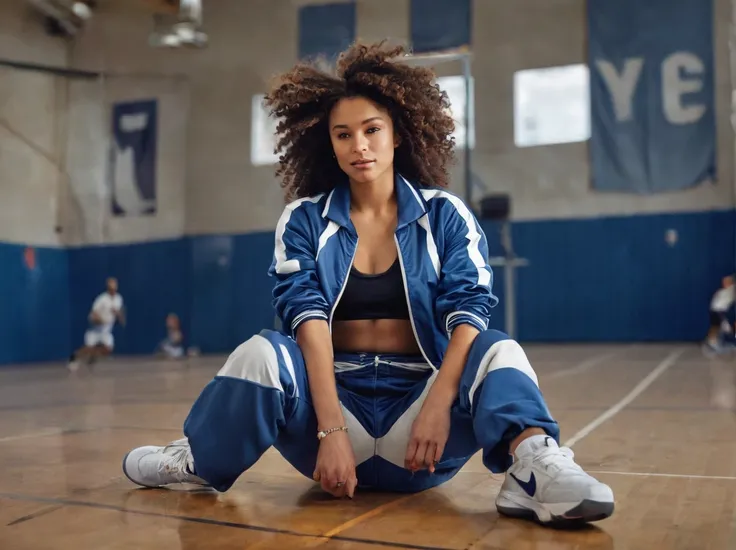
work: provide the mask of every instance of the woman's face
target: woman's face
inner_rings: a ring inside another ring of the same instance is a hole
[[[379,178],[387,172],[393,173],[393,164],[395,144],[393,123],[387,111],[375,103],[363,97],[341,99],[333,109],[329,118],[330,135],[333,148],[339,166],[348,176],[351,181],[358,183],[369,183]]]

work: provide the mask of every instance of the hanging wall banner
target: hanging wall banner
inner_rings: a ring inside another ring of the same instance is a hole
[[[471,0],[411,0],[410,9],[410,28],[412,48],[415,53],[432,52],[469,47],[471,43],[472,15],[472,7]]]
[[[109,167],[112,191],[112,213],[118,216],[135,216],[156,214],[157,208],[156,177],[157,151],[157,100],[152,100],[117,103],[113,105],[113,124]]]
[[[591,158],[593,186],[597,190],[641,193],[645,194],[685,189],[716,177],[716,142],[714,100],[713,37],[713,9],[711,0],[679,0],[675,4],[668,0],[588,0],[589,56],[591,91]]]
[[[323,57],[329,60],[333,60],[355,40],[356,28],[356,7],[354,2],[337,3],[303,6],[299,8],[298,23],[299,27],[298,48],[298,55],[300,59]]]

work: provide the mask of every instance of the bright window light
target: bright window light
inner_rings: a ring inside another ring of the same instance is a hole
[[[590,118],[589,73],[586,64],[571,65],[519,71],[514,74],[514,139],[517,147],[526,147],[586,141],[590,138]]]
[[[261,166],[274,164],[278,162],[278,155],[274,154],[276,139],[275,133],[278,121],[270,117],[263,104],[265,95],[254,95],[252,98],[251,147],[251,163],[255,166]]]
[[[466,82],[463,76],[447,76],[437,78],[437,83],[441,89],[447,92],[450,102],[450,111],[455,123],[455,131],[453,135],[455,139],[456,147],[461,148],[465,147],[465,131],[466,125],[465,121],[466,91]],[[469,83],[470,89],[470,114],[469,118],[470,126],[470,149],[474,148],[475,143],[474,106],[474,81],[471,76]]]

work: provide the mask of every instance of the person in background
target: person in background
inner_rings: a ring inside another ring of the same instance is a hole
[[[86,332],[84,338],[84,346],[74,352],[70,358],[69,369],[75,372],[78,368],[78,361],[82,360],[91,363],[102,357],[110,355],[114,349],[114,342],[113,329],[116,321],[125,327],[125,319],[122,296],[118,292],[118,280],[110,276],[106,283],[106,291],[102,293],[95,299],[88,317],[90,327]]]
[[[158,352],[162,354],[167,358],[172,359],[178,359],[184,356],[183,334],[181,330],[181,325],[179,317],[174,313],[170,313],[166,319],[166,323],[167,337],[159,345]]]
[[[705,343],[708,351],[717,352],[722,350],[725,338],[733,333],[732,328],[727,318],[727,314],[736,300],[736,273],[723,278],[721,288],[716,291],[712,297],[710,305],[709,318],[709,328]]]

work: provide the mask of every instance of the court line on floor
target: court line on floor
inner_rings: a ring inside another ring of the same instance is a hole
[[[57,428],[51,428],[53,429],[40,430],[40,431],[23,434],[16,435],[12,436],[0,437],[0,443],[14,441],[44,437],[63,434],[64,430]]]
[[[62,505],[52,505],[43,508],[37,511],[20,517],[13,520],[5,525],[9,527],[13,526],[44,516],[61,509],[65,507]]]
[[[57,408],[107,406],[114,405],[135,405],[158,404],[182,404],[191,405],[197,397],[188,398],[164,399],[156,397],[155,394],[151,394],[150,398],[142,399],[133,398],[91,402],[79,401],[70,401],[51,403],[46,404],[42,403],[34,403],[19,405],[0,406],[0,412],[6,412],[32,410],[37,411],[48,410]]]
[[[624,397],[595,419],[576,433],[564,443],[564,446],[571,447],[591,433],[598,427],[615,416],[642,393],[660,376],[673,365],[685,353],[686,349],[680,349],[672,352],[663,360]]]
[[[239,529],[307,538],[321,539],[325,536],[321,534],[304,533],[298,531],[246,524],[242,523],[181,515],[128,509],[122,506],[67,499],[37,496],[0,492],[0,498],[31,502],[39,502],[58,505],[82,507],[107,510],[145,516],[179,520],[194,523],[235,528]],[[364,538],[335,535],[330,540],[360,543],[368,545],[399,548],[411,550],[454,550],[449,547],[429,546]]]
[[[594,470],[587,470],[588,473],[595,474],[601,474],[618,475],[644,477],[652,477],[675,478],[690,479],[717,480],[736,481],[736,476],[715,476],[705,475],[683,474],[657,473],[633,472]]]
[[[543,377],[548,380],[555,379],[576,374],[580,374],[587,371],[612,358],[620,354],[622,352],[618,351],[601,355],[597,355],[587,359],[572,367],[553,372]]]
[[[378,515],[407,501],[413,498],[416,495],[408,495],[380,505],[352,519],[347,521],[340,525],[322,534],[326,539],[331,539],[335,537],[340,533]]]
[[[329,543],[334,540],[341,540],[339,534],[365,521],[374,517],[407,501],[416,495],[412,494],[384,503],[364,513],[318,535],[315,535],[315,540],[305,545],[304,548],[314,548],[322,546]],[[257,543],[248,547],[253,549],[269,546],[268,541],[261,544]]]
[[[31,513],[12,520],[6,525],[9,527],[30,521],[47,515],[65,507],[63,504],[53,504]],[[80,496],[87,495],[95,491],[113,486],[123,480],[124,476],[116,476],[101,484],[99,484],[89,487],[82,487],[73,489],[69,492],[74,496]]]
[[[74,435],[109,430],[111,428],[103,426],[101,427],[73,428],[51,428],[34,432],[0,438],[0,443],[7,442],[12,442],[20,440],[31,439],[45,437],[63,435]]]

